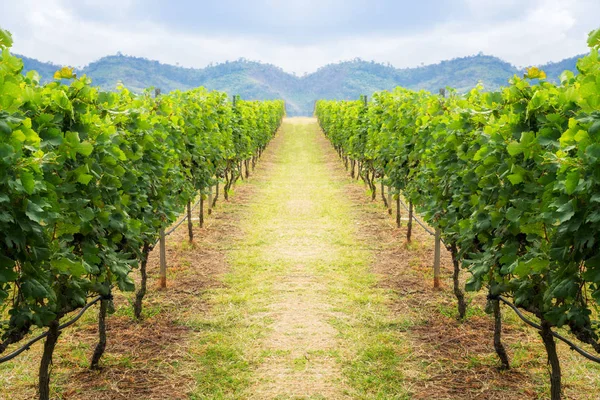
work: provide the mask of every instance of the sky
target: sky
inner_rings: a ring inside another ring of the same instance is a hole
[[[391,64],[399,68],[412,67],[480,53],[494,55],[520,67],[561,60],[587,51],[586,42],[587,32],[600,27],[600,0],[284,0],[214,0],[0,0],[0,28],[11,30],[15,42],[13,52],[57,64],[81,67],[104,56],[120,53],[188,67],[200,68],[209,64],[242,58],[274,64],[298,75],[313,72],[326,64],[358,58]]]

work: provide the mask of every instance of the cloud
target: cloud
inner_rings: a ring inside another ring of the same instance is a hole
[[[596,0],[462,0],[453,2],[426,0],[418,3],[324,0],[264,0],[244,3],[228,0],[197,6],[199,2],[183,1],[176,5],[156,0],[23,0],[7,4],[0,19],[0,25],[14,32],[15,52],[47,61],[78,66],[82,66],[105,55],[118,52],[191,67],[202,67],[212,62],[221,62],[242,57],[272,63],[299,74],[313,71],[325,64],[358,57],[381,62],[389,62],[398,67],[409,67],[482,52],[498,56],[516,65],[523,66],[558,60],[586,51],[585,40],[587,32],[598,27],[595,16],[600,15],[600,3]],[[436,12],[426,12],[433,5],[439,5]]]

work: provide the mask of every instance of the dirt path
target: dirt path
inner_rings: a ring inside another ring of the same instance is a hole
[[[332,185],[323,184],[323,178],[328,175],[322,162],[323,155],[315,142],[315,125],[312,119],[294,119],[286,121],[284,129],[274,144],[278,152],[267,159],[268,178],[260,182],[251,203],[245,231],[252,238],[245,243],[250,246],[260,243],[255,250],[264,270],[273,273],[269,291],[265,293],[270,303],[260,317],[270,321],[266,334],[259,344],[261,359],[257,366],[252,384],[247,392],[250,398],[259,399],[288,398],[343,398],[346,391],[340,368],[332,354],[340,346],[336,330],[329,321],[336,316],[333,307],[328,299],[326,276],[318,271],[319,267],[334,262],[340,250],[336,243],[336,232],[344,228],[334,217],[337,204],[322,201],[334,196]],[[248,248],[241,247],[239,257]]]

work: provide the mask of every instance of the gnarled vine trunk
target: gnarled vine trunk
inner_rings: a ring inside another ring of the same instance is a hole
[[[460,262],[458,258],[458,249],[455,243],[450,244],[450,250],[452,259],[453,267],[453,289],[457,302],[459,317],[460,319],[464,319],[466,312],[466,304],[464,294],[460,287],[460,283],[459,279],[460,275]]]
[[[143,304],[142,302],[147,290],[147,262],[150,249],[149,243],[145,242],[142,251],[142,256],[140,266],[141,279],[139,288],[136,294],[133,309],[134,307],[134,317],[139,320],[141,319],[141,316]]]
[[[50,400],[50,367],[52,363],[53,353],[60,334],[59,327],[59,320],[57,319],[50,323],[48,333],[48,335],[45,340],[42,358],[40,363],[38,384],[39,400]]]
[[[219,181],[217,180],[215,187],[215,195],[213,199],[212,208],[214,208],[217,202],[217,200],[219,196]]]
[[[554,338],[551,331],[551,326],[549,322],[542,318],[541,323],[542,330],[540,332],[547,354],[550,367],[551,396],[551,400],[560,400],[562,396],[561,381],[561,369]]]
[[[506,351],[501,339],[502,329],[502,324],[500,304],[499,300],[495,299],[490,299],[493,310],[494,322],[494,348],[500,360],[502,370],[508,370],[510,367],[509,359]]]
[[[106,322],[108,307],[110,300],[106,299],[102,299],[100,303],[100,307],[98,315],[98,321],[99,341],[96,346],[93,354],[91,359],[90,368],[96,370],[100,369],[99,362],[105,350],[107,341],[106,330]]]
[[[388,202],[385,193],[385,186],[382,179],[381,183],[380,184],[380,190],[382,199],[385,207],[388,208],[389,208]]]

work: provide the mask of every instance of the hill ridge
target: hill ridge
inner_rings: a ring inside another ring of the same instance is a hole
[[[362,94],[370,94],[376,91],[390,90],[397,86],[433,91],[448,86],[464,92],[480,82],[487,88],[493,90],[504,84],[515,74],[522,75],[523,70],[495,56],[482,54],[460,57],[417,67],[397,68],[389,64],[363,60],[359,58],[327,64],[310,73],[300,76],[287,72],[275,65],[241,58],[237,60],[209,65],[203,68],[182,67],[140,57],[117,54],[103,57],[77,70],[78,74],[86,74],[99,86],[107,90],[113,90],[119,81],[135,92],[148,87],[160,87],[163,91],[182,90],[200,86],[233,94],[238,94],[247,99],[263,99],[282,98],[286,100],[290,116],[311,114],[315,100],[323,98],[334,99],[353,99]],[[579,55],[538,66],[545,70],[550,80],[556,81],[563,70],[575,70]],[[24,61],[24,71],[37,70],[46,82],[60,66],[49,62],[42,62],[33,58],[19,55]]]

